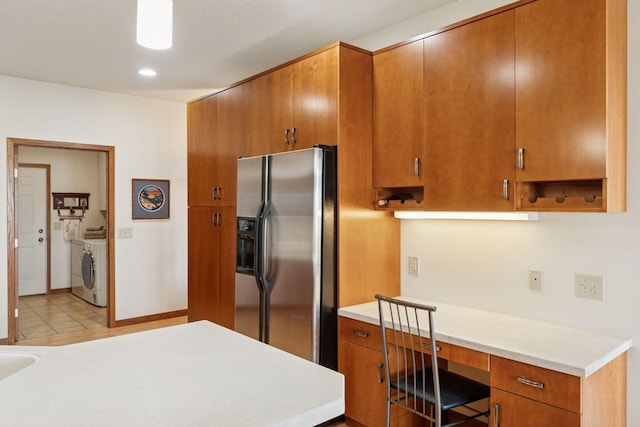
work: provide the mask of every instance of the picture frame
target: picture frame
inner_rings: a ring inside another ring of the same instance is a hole
[[[136,220],[139,219],[143,220],[150,219],[170,219],[170,181],[161,179],[144,179],[134,178],[132,181],[132,219]]]

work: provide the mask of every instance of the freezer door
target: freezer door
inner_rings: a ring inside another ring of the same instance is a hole
[[[262,156],[257,157],[238,158],[237,190],[237,217],[256,217],[258,210],[263,199],[264,191],[264,169],[263,164],[267,159]]]
[[[267,196],[270,201],[270,214],[266,227],[266,240],[267,252],[266,275],[270,290],[268,312],[268,344],[318,363],[321,269],[322,213],[322,149],[309,149],[269,156],[270,189]]]
[[[235,284],[236,288],[235,315],[235,331],[258,340],[260,336],[259,332],[260,322],[260,300],[261,296],[254,276],[240,273],[236,273],[236,279]]]
[[[242,261],[242,257],[238,257],[238,247],[236,247],[236,271],[241,271],[236,273],[235,288],[235,331],[257,339],[261,338],[260,330],[261,326],[261,301],[262,295],[253,270],[243,265],[238,266],[238,262]],[[242,224],[251,223],[255,225],[257,220],[256,215],[263,204],[264,190],[264,165],[267,159],[263,157],[250,157],[238,159],[237,198],[237,227],[242,228]],[[247,240],[244,244],[252,243],[251,249],[256,250],[255,241],[251,242]],[[253,260],[244,260],[247,265],[255,266]],[[239,240],[244,230],[237,230]],[[257,230],[253,228],[254,236]]]

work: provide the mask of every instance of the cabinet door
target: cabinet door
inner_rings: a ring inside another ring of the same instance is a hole
[[[217,142],[216,138],[217,100],[216,96],[211,96],[187,105],[187,156],[188,190],[188,206],[211,206],[214,202],[214,188],[218,186],[217,169],[214,165],[216,161]]]
[[[292,64],[292,118],[291,125],[295,130],[295,140],[294,149],[309,148],[317,144],[335,145],[337,140],[338,119],[337,115],[338,49],[334,48],[319,53]]]
[[[291,149],[291,96],[291,66],[287,66],[259,77],[247,83],[251,88],[250,92],[251,106],[251,124],[248,128],[249,134],[247,140],[251,143],[253,150],[249,155],[261,155],[285,151]]]
[[[561,409],[496,389],[491,388],[491,403],[490,426],[495,427],[534,427],[547,426],[580,427],[580,415],[566,410]]]
[[[438,210],[498,210],[509,211],[515,208],[513,193],[515,175],[514,148],[514,11],[507,11],[424,39],[425,91],[425,130],[424,197],[426,208]]]
[[[377,54],[373,58],[373,186],[381,188],[408,187],[423,186],[419,163],[423,160],[423,59],[423,41],[419,40],[409,44]]]
[[[247,96],[247,88],[243,85],[238,85],[216,95],[218,102],[217,128],[215,162],[213,166],[217,174],[217,185],[220,189],[220,195],[213,205],[218,206],[235,206],[236,202],[237,157],[246,150],[247,117],[249,110]]]
[[[218,255],[219,251],[218,230],[214,224],[215,220],[214,216],[217,212],[216,208],[206,207],[188,207],[188,321],[207,320],[215,321],[217,313],[218,287]]]
[[[541,0],[517,8],[515,25],[516,39],[516,147],[524,149],[524,168],[516,170],[518,181],[554,181],[606,178],[606,57],[607,53],[606,44],[605,6],[608,0],[560,1]]]
[[[218,272],[218,313],[216,323],[234,330],[235,306],[235,276],[236,254],[236,207],[225,207],[218,209],[218,263],[219,267]]]
[[[339,364],[340,370],[345,376],[345,416],[369,427],[384,426],[386,418],[386,391],[385,384],[380,380],[384,379],[383,356],[381,351],[376,351],[345,341],[340,341]]]
[[[233,329],[235,293],[235,207],[190,207],[188,217],[188,255],[189,259],[188,268],[188,321],[193,321],[206,319]]]

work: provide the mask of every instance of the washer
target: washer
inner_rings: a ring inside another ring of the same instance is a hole
[[[72,292],[90,303],[102,307],[107,306],[107,301],[106,260],[106,239],[75,239],[71,241],[71,282]]]

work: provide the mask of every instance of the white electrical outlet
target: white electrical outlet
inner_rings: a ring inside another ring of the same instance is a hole
[[[528,274],[529,282],[529,289],[532,290],[537,291],[541,291],[542,287],[542,272],[537,270],[529,270]]]
[[[603,290],[604,280],[603,276],[575,274],[575,295],[579,297],[597,300],[603,300]]]
[[[408,261],[408,273],[418,275],[419,273],[419,257],[415,256],[409,256]]]

